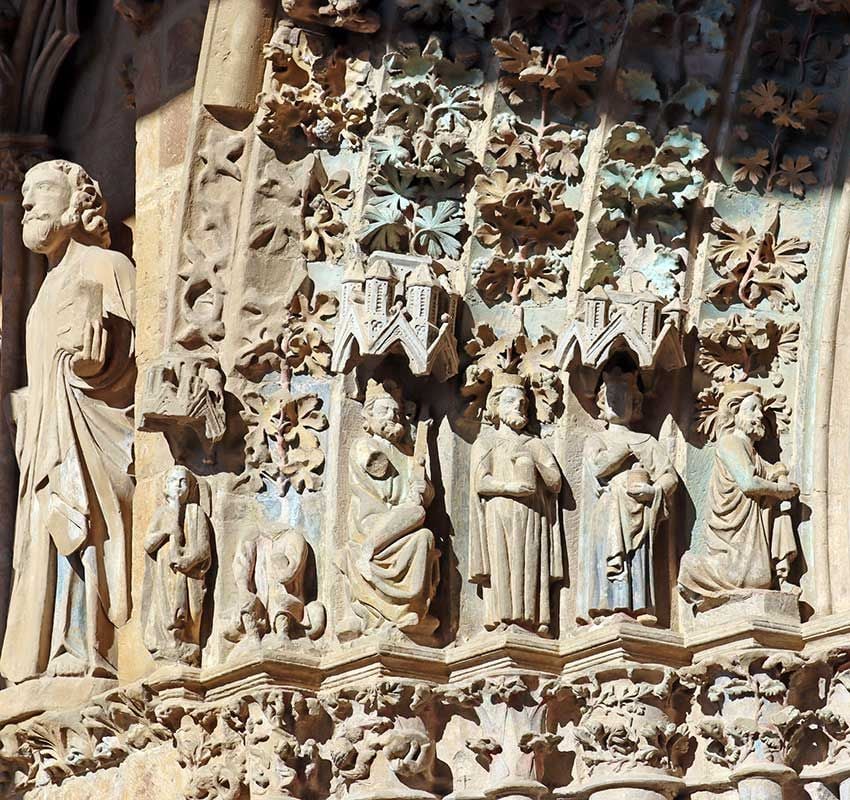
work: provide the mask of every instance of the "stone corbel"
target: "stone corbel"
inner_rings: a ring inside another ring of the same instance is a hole
[[[171,353],[164,356],[151,365],[147,371],[139,427],[143,431],[171,434],[177,431],[192,431],[203,449],[205,463],[213,463],[216,445],[223,438],[226,428],[226,417],[224,405],[224,377],[216,362],[208,356],[183,353]]]

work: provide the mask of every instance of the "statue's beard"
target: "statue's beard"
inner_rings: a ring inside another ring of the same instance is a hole
[[[372,419],[369,424],[370,430],[375,434],[395,444],[401,441],[405,432],[404,426],[400,423],[390,420],[376,420]]]
[[[23,224],[23,240],[26,247],[34,253],[48,253],[53,250],[58,242],[65,238],[71,238],[66,232],[71,230],[74,226],[64,224],[62,219],[57,220],[41,217],[29,217]]]
[[[753,440],[757,441],[762,439],[766,433],[763,421],[758,419],[753,419],[744,421],[741,427],[746,435]]]
[[[525,415],[517,412],[507,412],[500,415],[500,420],[514,431],[521,431],[526,427],[528,420]]]

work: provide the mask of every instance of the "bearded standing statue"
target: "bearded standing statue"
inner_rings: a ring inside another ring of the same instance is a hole
[[[702,540],[682,557],[678,583],[681,594],[701,611],[721,604],[735,595],[752,590],[768,590],[783,585],[798,551],[789,516],[777,513],[777,502],[798,496],[799,486],[787,480],[788,470],[783,463],[769,464],[756,452],[755,445],[765,434],[763,400],[758,386],[743,382],[725,385],[718,411],[719,436],[709,488],[709,509]]]
[[[369,380],[363,411],[366,434],[352,445],[349,457],[349,480],[351,495],[349,515],[349,536],[343,564],[352,615],[341,624],[340,633],[346,638],[387,623],[411,635],[431,635],[440,622],[428,612],[439,581],[439,553],[433,532],[425,526],[427,510],[434,497],[434,489],[428,475],[427,423],[419,423],[415,446],[410,442],[400,394],[395,382]]]
[[[654,542],[659,527],[669,517],[669,506],[678,483],[678,477],[663,447],[653,436],[632,429],[640,418],[643,397],[636,373],[614,367],[604,371],[596,401],[607,430],[587,437],[584,456],[586,496],[579,545],[577,620],[584,624],[614,613],[626,613],[646,625],[657,622],[655,607],[655,587],[653,574]]]
[[[564,573],[558,496],[561,490],[561,472],[553,454],[544,442],[528,432],[528,402],[524,381],[520,375],[496,374],[487,403],[487,419],[493,426],[479,437],[472,450],[472,492],[470,532],[470,581],[481,584],[485,605],[485,626],[489,631],[510,624],[523,626],[543,635],[549,635],[551,628],[550,590],[553,583],[563,579]]]
[[[126,257],[110,250],[104,202],[97,184],[78,166],[61,160],[38,164],[28,172],[23,187],[23,237],[28,249],[46,255],[50,269],[31,309],[27,321],[26,356],[29,385],[14,396],[12,411],[21,473],[13,556],[14,577],[0,671],[13,684],[42,675],[115,677],[112,649],[115,627],[125,623],[129,615],[128,540],[131,526],[134,365],[134,267]]]

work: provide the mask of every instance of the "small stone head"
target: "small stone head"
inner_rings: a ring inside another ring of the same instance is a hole
[[[639,384],[638,374],[634,371],[625,370],[618,366],[614,366],[603,370],[602,379],[597,395],[597,404],[600,411],[600,417],[607,423],[619,424],[628,426],[641,418],[642,414],[643,393]]]
[[[110,240],[105,214],[106,205],[97,183],[80,166],[64,160],[54,160],[37,164],[27,172],[22,189],[24,214],[23,221],[23,240],[28,249],[48,256],[62,249],[71,239],[108,248]]]
[[[727,384],[724,388],[718,411],[718,429],[724,433],[730,433],[734,431],[740,431],[753,441],[757,441],[763,438],[766,432],[763,399],[759,387],[752,384],[739,383],[735,384]]]
[[[493,379],[492,388],[487,403],[487,418],[498,426],[503,423],[515,431],[523,431],[529,423],[529,408],[524,379],[519,375],[503,373],[497,373]]]
[[[365,428],[369,433],[380,436],[390,442],[398,443],[405,437],[406,427],[402,411],[400,392],[397,385],[391,380],[381,382],[370,379],[367,386],[363,411]]]
[[[180,465],[176,465],[166,474],[164,489],[164,493],[167,500],[173,502],[183,505],[190,501],[195,493],[197,482],[193,474],[186,468]]]

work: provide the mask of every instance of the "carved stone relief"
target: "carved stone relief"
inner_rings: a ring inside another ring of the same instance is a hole
[[[560,468],[547,444],[529,431],[529,409],[524,377],[516,374],[496,373],[487,402],[486,416],[492,427],[482,433],[472,451],[471,460],[470,580],[481,585],[485,605],[484,626],[490,630],[510,625],[519,625],[543,635],[551,635],[553,623],[550,594],[552,585],[563,578],[565,569],[559,496],[563,482]]]
[[[654,567],[658,561],[656,541],[660,526],[669,518],[672,497],[678,485],[678,477],[664,448],[653,436],[634,429],[641,416],[643,398],[638,374],[613,365],[603,371],[597,401],[606,429],[585,439],[586,484],[592,493],[586,504],[581,534],[579,558],[584,567],[579,578],[577,616],[580,622],[598,621],[610,614],[627,613],[647,625],[657,622]]]
[[[434,486],[429,477],[430,465],[427,418],[418,422],[413,438],[399,389],[394,383],[370,380],[366,390],[362,416],[366,433],[352,445],[348,459],[348,469],[351,497],[348,515],[348,540],[344,546],[339,566],[344,576],[351,614],[339,626],[341,635],[347,637],[388,624],[411,635],[429,635],[435,631],[440,621],[428,612],[439,582],[439,552],[434,532],[427,527],[427,511],[434,497]]]
[[[750,384],[725,384],[717,415],[718,443],[712,471],[707,522],[700,545],[683,556],[679,577],[680,593],[700,611],[727,601],[732,597],[754,591],[773,590],[793,592],[795,588],[788,583],[791,567],[797,554],[790,503],[799,494],[799,487],[788,479],[788,469],[783,463],[770,464],[758,454],[754,446],[765,434],[763,399],[757,387]]]
[[[139,213],[150,197],[174,213],[174,226],[136,225],[134,251],[165,287],[165,302],[145,304],[142,379],[134,371],[133,267],[109,248],[98,186],[76,165],[53,161],[32,169],[23,185],[24,240],[52,266],[30,314],[26,388],[12,400],[21,470],[8,627],[0,667],[0,795],[71,799],[98,793],[99,782],[173,769],[172,795],[196,799],[399,800],[781,800],[840,797],[850,792],[845,506],[844,407],[828,376],[845,364],[846,140],[850,21],[845,0],[578,2],[467,0],[211,0],[196,89],[139,119]],[[8,90],[30,55],[8,45],[13,24],[38,43],[74,4],[51,3],[49,12],[16,2],[7,25],[0,0],[0,110],[14,111]],[[174,18],[169,4],[115,0],[116,9],[137,29],[140,49]],[[16,195],[23,171],[42,150],[0,142],[0,195]],[[14,231],[3,210],[4,314],[17,303],[6,259]],[[835,433],[828,459],[811,446],[824,429]],[[169,171],[142,160],[154,140]],[[176,164],[174,142],[186,137],[186,164]],[[152,118],[164,121],[158,136],[141,136]]]
[[[200,666],[201,629],[207,585],[207,577],[213,558],[213,539],[210,528],[208,491],[185,467],[177,466],[168,472],[163,485],[163,503],[156,513],[150,530],[145,537],[143,545],[148,558],[145,568],[144,594],[147,599],[144,610],[143,625],[145,644],[156,660],[181,662],[193,666]]]

